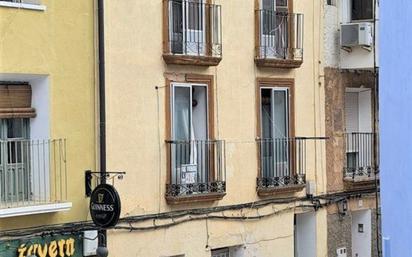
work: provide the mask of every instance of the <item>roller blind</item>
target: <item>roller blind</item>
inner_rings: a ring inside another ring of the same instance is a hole
[[[31,107],[31,103],[32,93],[31,86],[27,84],[11,85],[0,85],[0,118],[34,118],[36,115],[35,109]]]
[[[345,99],[345,108],[346,128],[346,132],[350,133],[355,132],[359,132],[359,102],[358,93],[354,92],[346,92]]]

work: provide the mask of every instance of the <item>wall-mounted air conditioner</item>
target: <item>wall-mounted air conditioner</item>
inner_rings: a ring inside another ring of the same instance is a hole
[[[360,23],[341,24],[341,47],[350,47],[361,46],[368,47],[372,46],[373,42],[373,26],[371,22],[364,22]]]

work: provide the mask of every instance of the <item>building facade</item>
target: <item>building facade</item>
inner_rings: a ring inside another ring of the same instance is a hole
[[[122,218],[116,229],[108,231],[108,248],[110,256],[233,256],[326,257],[327,224],[325,204],[315,196],[326,194],[325,116],[322,49],[322,2],[309,0],[203,1],[172,0],[138,1],[105,1],[105,33],[107,133],[107,170],[128,172],[124,180],[114,182],[122,198]]]
[[[0,195],[0,256],[46,256],[38,254],[48,252],[52,255],[63,249],[59,256],[84,256],[81,250],[82,240],[78,235],[47,235],[47,226],[56,227],[86,220],[88,216],[88,201],[84,193],[84,170],[89,169],[96,169],[96,155],[95,80],[94,13],[94,2],[80,0],[66,1],[32,0],[14,1],[0,1]],[[72,230],[78,230],[72,225],[65,225]]]
[[[343,0],[339,1],[327,0],[324,4],[324,62],[326,134],[329,139],[326,145],[327,157],[327,188],[328,194],[337,194],[340,198],[336,203],[327,207],[328,237],[328,256],[379,256],[379,206],[376,192],[379,187],[378,106],[377,88],[378,64],[378,37],[379,19],[378,12],[379,8],[378,1],[368,0]]]
[[[381,35],[390,35],[381,39],[381,54],[382,62],[380,76],[380,92],[381,146],[381,171],[382,225],[383,247],[383,256],[387,257],[396,256],[404,257],[412,255],[412,251],[408,244],[411,237],[412,225],[409,221],[412,206],[408,204],[412,196],[407,184],[411,175],[410,171],[411,160],[410,155],[412,144],[411,138],[407,136],[411,127],[411,120],[409,110],[412,95],[407,83],[411,80],[410,63],[411,50],[408,46],[411,38],[411,22],[406,15],[412,11],[412,2],[403,0],[401,5],[392,5],[386,1],[381,1],[381,16],[382,20]],[[394,49],[405,49],[401,53],[392,53]],[[393,32],[402,27],[404,31]]]

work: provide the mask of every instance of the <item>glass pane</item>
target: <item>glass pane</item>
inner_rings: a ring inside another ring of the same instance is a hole
[[[190,140],[190,132],[191,116],[190,118],[191,112],[190,91],[190,87],[174,87],[174,103],[173,126],[173,133],[174,131],[173,140]]]
[[[352,0],[352,20],[358,20],[369,19],[373,19],[373,0]]]
[[[274,127],[274,137],[277,138],[283,138],[288,137],[288,128],[287,124],[288,120],[288,115],[287,96],[287,92],[286,90],[282,91],[274,91],[273,99],[274,105],[274,111],[273,109],[274,117],[273,125]]]
[[[193,0],[189,2],[187,2],[188,8],[188,28],[191,30],[202,30],[203,22],[202,4],[202,0]]]
[[[208,138],[208,134],[207,127],[208,129],[207,112],[207,87],[203,86],[192,86],[192,112],[194,139],[199,140],[205,140]]]
[[[14,138],[24,138],[24,120],[22,119],[8,119],[6,120],[7,132],[7,138],[11,139]]]
[[[271,138],[273,137],[272,132],[272,107],[271,109],[272,103],[272,90],[270,89],[262,89],[261,94],[261,116],[262,138],[267,139]]]
[[[182,0],[175,0],[170,3],[171,5],[171,15],[170,19],[171,33],[171,49],[173,53],[182,53],[183,51],[183,9]]]
[[[288,127],[288,90],[273,90],[273,111],[274,117],[273,126],[275,142],[274,146],[275,156],[274,155],[275,161],[275,176],[289,176],[289,167],[288,156],[289,150]]]

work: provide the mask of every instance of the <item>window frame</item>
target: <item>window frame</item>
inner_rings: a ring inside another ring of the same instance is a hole
[[[374,19],[375,4],[375,0],[370,0],[372,4],[372,17],[370,18],[368,18],[354,19],[353,14],[353,1],[357,1],[355,0],[350,0],[352,1],[348,1],[349,9],[350,20],[352,23],[355,22],[367,22],[374,21],[375,17]]]
[[[256,90],[256,118],[257,122],[256,123],[257,127],[256,132],[256,138],[261,139],[262,137],[261,100],[261,92],[262,88],[283,88],[283,89],[287,88],[289,92],[288,107],[289,107],[288,114],[288,128],[289,126],[288,133],[288,137],[295,137],[295,121],[294,98],[294,79],[280,78],[257,78],[256,83],[257,83]]]
[[[10,8],[14,8],[30,10],[37,11],[46,11],[47,7],[41,3],[39,4],[24,3],[8,1],[0,0],[0,7]]]
[[[215,140],[215,133],[214,112],[214,77],[211,75],[189,74],[182,74],[178,75],[174,74],[175,75],[166,75],[166,84],[165,105],[166,121],[165,132],[166,140],[173,140],[173,136],[172,103],[173,98],[172,92],[174,83],[181,84],[187,83],[194,84],[198,84],[207,85],[207,122],[208,126],[207,131],[208,136],[207,140]],[[168,149],[166,153],[167,169],[167,178],[166,183],[170,182],[172,178],[172,165],[171,154]],[[209,175],[213,176],[214,175],[211,169]]]

